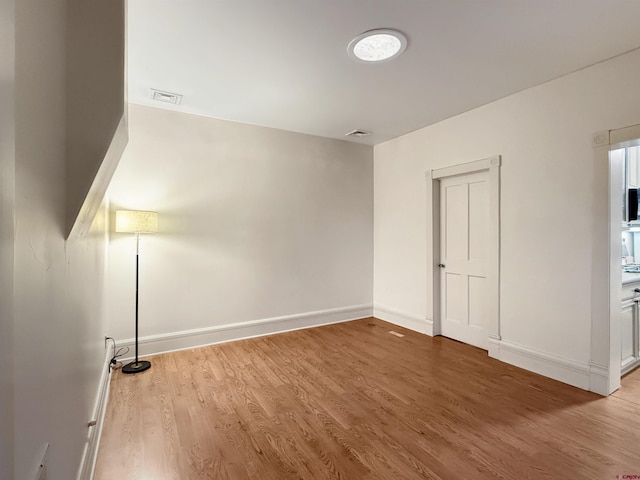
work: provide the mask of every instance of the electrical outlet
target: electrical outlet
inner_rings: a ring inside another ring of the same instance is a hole
[[[27,478],[35,480],[47,480],[47,468],[48,454],[49,442],[42,445],[34,463],[31,475]]]

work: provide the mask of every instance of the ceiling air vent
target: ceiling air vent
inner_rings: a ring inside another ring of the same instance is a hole
[[[345,134],[345,136],[360,137],[364,137],[370,135],[372,132],[357,129]]]
[[[180,104],[182,99],[182,95],[178,94],[154,89],[150,89],[151,97],[154,100],[162,102],[176,105]]]

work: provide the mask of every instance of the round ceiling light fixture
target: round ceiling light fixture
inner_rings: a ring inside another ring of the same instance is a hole
[[[407,46],[407,39],[404,34],[396,30],[390,29],[375,29],[360,34],[349,43],[347,51],[349,56],[355,61],[367,63],[378,63],[388,61],[398,56],[404,52]]]

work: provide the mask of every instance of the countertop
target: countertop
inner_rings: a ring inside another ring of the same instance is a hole
[[[626,272],[622,272],[622,285],[624,285],[636,282],[640,282],[640,272],[632,272],[634,273]]]

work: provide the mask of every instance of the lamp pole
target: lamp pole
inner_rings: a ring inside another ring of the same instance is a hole
[[[139,252],[140,232],[136,231],[136,263],[135,286],[135,360],[122,368],[123,373],[130,374],[142,372],[150,368],[152,364],[148,361],[139,361],[139,351],[138,347],[139,339]]]
[[[126,365],[122,369],[123,373],[130,374],[138,373],[149,369],[152,364],[148,361],[139,361],[139,255],[140,233],[153,233],[158,231],[158,213],[150,211],[122,210],[116,210],[116,226],[115,231],[119,233],[135,233],[136,237],[135,288],[135,360]]]

